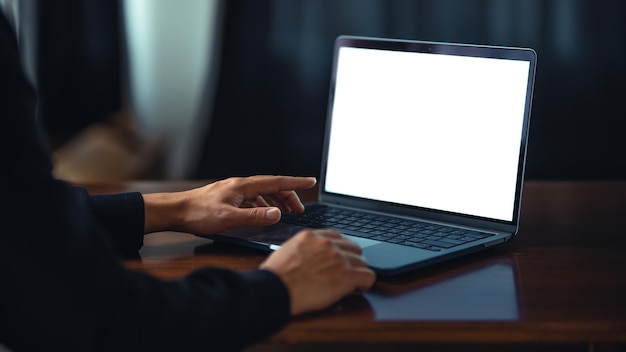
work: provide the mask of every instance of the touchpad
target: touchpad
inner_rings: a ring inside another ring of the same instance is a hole
[[[356,243],[361,249],[368,247],[381,243],[380,241],[373,240],[344,234],[343,236],[348,239]]]

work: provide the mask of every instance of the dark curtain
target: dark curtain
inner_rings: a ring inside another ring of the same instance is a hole
[[[338,35],[345,34],[425,40],[531,47],[538,52],[538,66],[528,148],[527,178],[598,179],[624,178],[626,174],[626,140],[623,136],[626,125],[626,114],[623,101],[626,91],[626,23],[623,19],[626,3],[622,1],[543,0],[227,0],[226,4],[222,56],[215,104],[212,110],[202,112],[212,116],[212,125],[207,133],[197,177],[221,178],[234,175],[275,174],[319,175],[333,42]]]
[[[119,110],[122,105],[121,21],[118,1],[78,0],[65,0],[59,1],[37,0],[38,31],[37,50],[37,73],[39,104],[39,117],[53,147],[63,143],[85,127],[93,123],[106,119],[110,114]]]

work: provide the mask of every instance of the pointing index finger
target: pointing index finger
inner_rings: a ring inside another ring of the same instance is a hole
[[[280,192],[289,191],[308,189],[314,186],[317,182],[314,177],[275,176],[251,176],[245,180],[241,187],[242,190],[246,196],[246,198],[255,198],[259,195],[270,194],[276,194]]]

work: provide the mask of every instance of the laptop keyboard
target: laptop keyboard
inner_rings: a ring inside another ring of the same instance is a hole
[[[414,220],[400,219],[392,217],[318,205],[308,206],[303,214],[283,214],[281,222],[312,228],[331,228],[354,231],[356,236],[370,239],[434,251],[439,251],[461,245],[492,236],[494,234],[428,223]]]

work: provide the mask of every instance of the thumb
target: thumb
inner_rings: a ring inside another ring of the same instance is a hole
[[[253,208],[243,208],[239,209],[237,216],[237,222],[239,226],[264,226],[273,224],[279,221],[281,217],[281,213],[278,207],[255,207]]]

